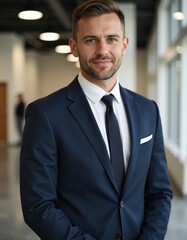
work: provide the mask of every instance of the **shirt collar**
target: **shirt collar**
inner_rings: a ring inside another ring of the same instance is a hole
[[[99,102],[104,95],[108,95],[109,93],[105,91],[101,88],[87,80],[83,77],[81,73],[79,73],[78,78],[79,84],[80,84],[83,91],[86,96],[87,97],[95,104]],[[110,93],[114,95],[115,99],[120,103],[120,98],[121,100],[119,85],[118,78],[117,81],[114,87]]]

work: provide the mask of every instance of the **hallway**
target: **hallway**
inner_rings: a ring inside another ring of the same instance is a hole
[[[17,146],[5,147],[7,146],[0,146],[0,240],[40,240],[27,226],[23,221],[20,203],[19,192],[19,154],[20,148]],[[165,240],[187,240],[187,229],[186,225],[187,221],[187,199],[181,199],[176,193],[173,200],[171,216],[168,228],[167,236],[166,236]]]

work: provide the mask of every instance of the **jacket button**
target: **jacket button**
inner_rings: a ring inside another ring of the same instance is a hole
[[[120,207],[123,208],[124,208],[125,205],[123,201],[120,202]]]

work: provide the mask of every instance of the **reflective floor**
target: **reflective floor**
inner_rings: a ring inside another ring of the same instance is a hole
[[[40,240],[26,225],[23,220],[20,203],[19,190],[19,156],[20,148],[17,146],[8,147],[4,146],[0,146],[0,240]],[[175,196],[173,200],[172,209],[168,230],[165,240],[187,240],[187,199],[181,199],[175,192]]]

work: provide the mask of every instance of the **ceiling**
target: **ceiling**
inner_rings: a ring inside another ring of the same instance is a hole
[[[23,36],[27,48],[32,48],[38,51],[49,51],[53,49],[56,45],[61,44],[67,44],[69,38],[71,34],[71,17],[73,9],[79,4],[84,1],[78,0],[0,0],[0,32],[15,32]],[[160,0],[156,0],[152,1],[148,0],[115,0],[119,3],[126,3],[128,2],[136,4],[137,12],[137,48],[146,48],[149,38],[155,19],[156,9]],[[30,4],[43,12],[44,16],[39,20],[27,21],[29,20],[22,20],[17,17],[19,11],[26,7],[26,4]],[[47,30],[51,31],[55,31],[59,32],[61,37],[60,40],[53,42],[46,42],[39,40],[39,34],[42,32]]]

